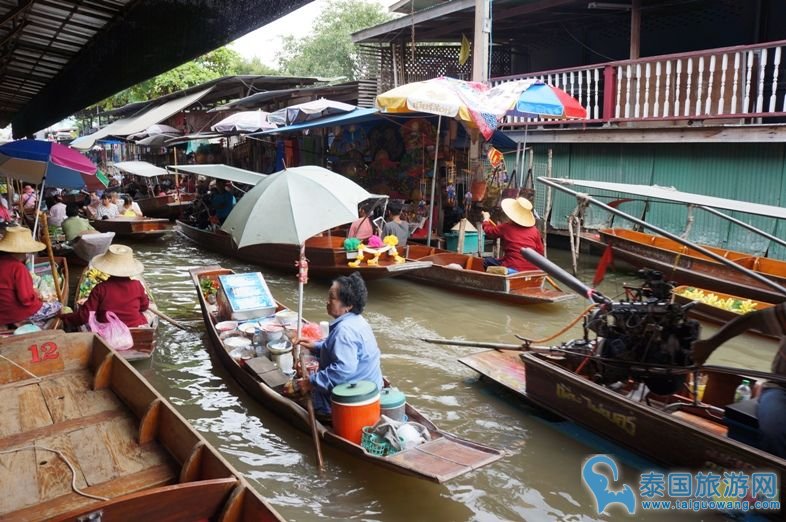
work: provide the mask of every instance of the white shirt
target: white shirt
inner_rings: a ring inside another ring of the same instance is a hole
[[[49,224],[59,227],[66,218],[66,206],[63,202],[58,202],[50,208],[48,212],[49,216]]]

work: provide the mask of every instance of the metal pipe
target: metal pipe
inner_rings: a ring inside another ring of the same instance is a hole
[[[700,208],[715,215],[745,228],[785,247],[786,247],[786,241],[768,233],[751,225],[721,212],[713,208],[701,205],[698,206]]]
[[[679,243],[731,268],[737,269],[752,278],[768,286],[786,296],[786,288],[756,272],[744,267],[709,250],[703,247],[630,215],[597,200],[586,194],[581,194],[544,177],[538,177],[538,181],[552,187],[576,197],[580,197],[600,207],[609,212],[624,218],[643,227]]]

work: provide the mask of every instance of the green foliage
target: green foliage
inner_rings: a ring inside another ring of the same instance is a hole
[[[282,71],[292,75],[332,77],[342,76],[352,80],[358,79],[369,64],[365,63],[351,40],[351,34],[358,31],[387,21],[390,17],[379,4],[361,0],[330,0],[316,21],[312,35],[302,38],[291,36],[284,37],[284,50],[279,60]]]
[[[221,77],[242,74],[265,75],[272,75],[277,74],[275,70],[265,65],[257,58],[246,60],[235,51],[226,47],[221,47],[173,69],[124,90],[96,104],[105,110],[110,110],[132,102],[145,101],[169,94]]]

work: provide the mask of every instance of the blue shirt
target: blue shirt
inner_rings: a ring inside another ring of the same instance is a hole
[[[222,193],[216,192],[211,195],[211,205],[216,212],[217,217],[222,220],[226,218],[233,208],[236,202],[234,195],[227,191]]]
[[[374,382],[381,391],[383,382],[380,364],[380,351],[370,326],[361,315],[349,312],[334,320],[330,325],[328,337],[324,340],[317,342],[313,351],[320,361],[319,371],[309,377],[313,387],[312,394],[315,410],[327,413],[331,412],[330,399],[331,390],[337,385],[353,381],[364,380]]]

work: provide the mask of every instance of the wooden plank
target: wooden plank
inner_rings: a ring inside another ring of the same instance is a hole
[[[68,437],[64,434],[59,434],[54,436],[36,440],[35,460],[37,464],[38,475],[37,480],[40,503],[72,492],[72,472],[64,460],[57,454],[47,449],[59,450],[74,467],[76,474],[76,484],[79,489],[87,487],[87,483],[79,465]]]
[[[202,461],[202,457],[204,453],[205,443],[199,441],[194,447],[188,458],[184,463],[181,469],[179,481],[182,483],[194,481],[199,478]]]
[[[110,390],[105,389],[91,390],[92,382],[92,376],[87,369],[79,372],[67,373],[39,384],[54,422],[62,422],[70,419],[92,415],[106,411],[122,408],[121,404]]]
[[[45,426],[51,425],[53,421],[48,409],[43,395],[39,386],[36,384],[19,388],[18,403],[19,426],[22,432],[26,432],[30,430]]]
[[[121,477],[115,480],[84,489],[83,491],[98,496],[113,498],[123,495],[173,483],[177,477],[174,471],[170,466],[157,466],[129,476]],[[27,522],[35,520],[49,520],[54,517],[73,510],[83,508],[87,510],[87,506],[98,506],[100,501],[92,500],[72,492],[49,501],[17,511],[3,514],[2,521],[7,522]]]
[[[135,441],[136,431],[136,423],[128,418],[117,418],[99,425],[89,426],[77,431],[70,432],[68,435],[86,479],[91,486],[168,462],[165,454],[155,445],[139,446]]]
[[[440,482],[459,475],[470,470],[472,468],[425,452],[417,451],[416,448],[407,450],[385,458],[388,460],[405,469],[409,469],[418,474],[435,479]]]
[[[148,409],[145,413],[139,425],[138,435],[137,439],[139,444],[143,445],[155,439],[158,432],[158,424],[159,414],[161,407],[162,400],[157,397],[150,405]]]
[[[36,457],[34,450],[23,449],[17,452],[0,455],[0,505],[0,515],[28,506],[36,504],[40,501],[38,491]],[[5,516],[1,516],[2,520],[6,520]]]
[[[415,450],[448,460],[462,466],[466,466],[474,469],[499,458],[499,455],[490,453],[448,438],[442,437],[427,442],[415,447]]]
[[[525,366],[519,357],[520,351],[510,350],[489,350],[461,358],[458,361],[484,376],[504,386],[521,395],[526,397],[526,381]]]
[[[115,357],[114,353],[106,353],[106,355],[96,370],[95,370],[92,389],[99,390],[109,387],[111,380],[111,376],[113,364]]]
[[[178,463],[182,463],[187,460],[195,444],[200,441],[199,437],[182,418],[177,415],[169,406],[161,410],[159,421],[159,441],[172,455]]]
[[[138,419],[141,419],[147,410],[150,403],[157,398],[157,394],[143,378],[125,361],[120,358],[117,358],[113,361],[111,374],[111,388],[114,392],[131,410]]]
[[[44,331],[22,336],[4,338],[0,343],[0,353],[6,359],[0,359],[0,384],[25,380],[31,376],[27,373],[7,360],[11,360],[36,376],[40,377],[68,370],[86,367],[90,353],[90,343],[84,342],[91,334],[78,334],[74,337],[69,337],[62,331]]]
[[[29,442],[61,433],[65,433],[109,420],[121,416],[127,415],[127,413],[122,411],[107,411],[91,416],[73,419],[59,423],[41,427],[36,429],[0,438],[0,451],[10,448],[23,445]],[[0,427],[4,425],[4,423],[0,423]]]

